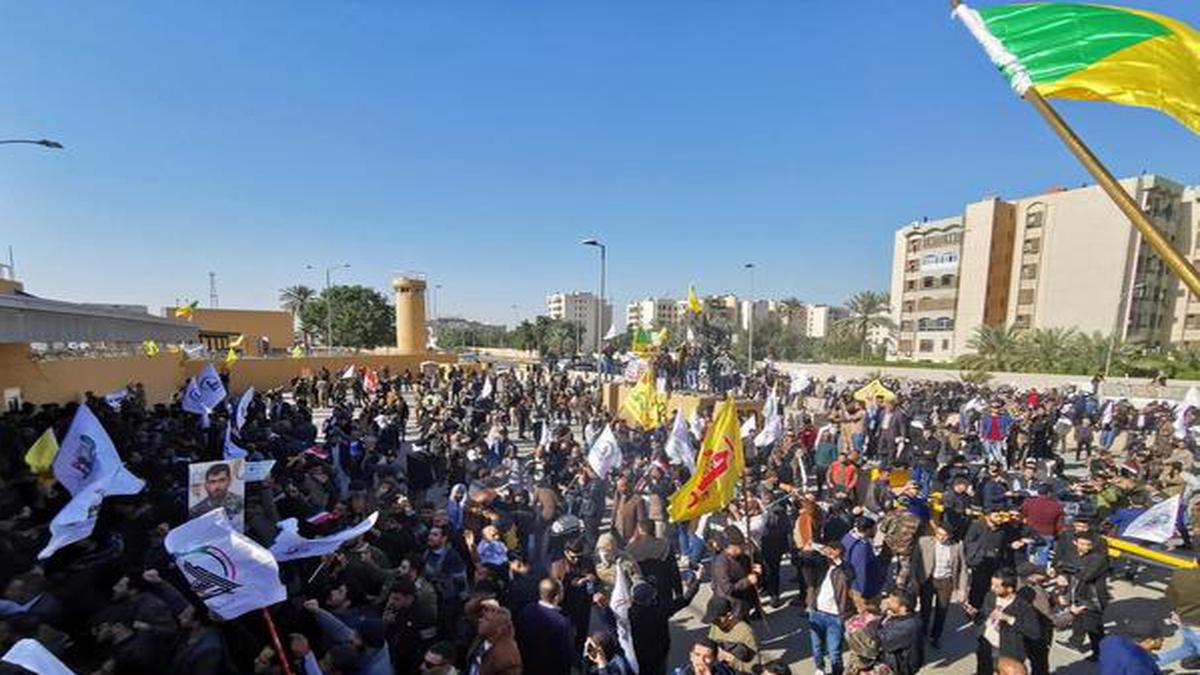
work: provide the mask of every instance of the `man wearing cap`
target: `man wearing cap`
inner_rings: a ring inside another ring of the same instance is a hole
[[[1100,642],[1099,653],[1099,675],[1161,675],[1159,664],[1152,653],[1162,648],[1165,635],[1164,627],[1161,621],[1141,618],[1137,618],[1128,622],[1123,635],[1108,635]]]

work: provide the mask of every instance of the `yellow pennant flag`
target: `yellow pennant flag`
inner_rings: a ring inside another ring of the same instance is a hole
[[[302,347],[296,344],[291,351],[291,358],[298,359],[304,357],[304,351]]]
[[[619,417],[634,426],[647,430],[655,429],[663,425],[665,405],[661,400],[655,385],[655,374],[653,368],[647,368],[637,383],[626,396],[619,412]]]
[[[29,449],[25,456],[25,461],[34,473],[42,477],[52,476],[51,468],[59,448],[56,438],[52,429],[48,428]]]
[[[186,305],[175,307],[174,314],[176,318],[184,318],[189,320],[193,317],[194,311],[198,305],[198,301],[193,301]]]
[[[146,356],[152,358],[156,356],[160,353],[160,349],[155,340],[145,340],[141,345]]]
[[[741,478],[745,467],[742,441],[734,400],[730,397],[720,404],[714,420],[701,445],[696,468],[690,479],[671,496],[668,509],[671,522],[687,521],[724,508],[733,500],[737,483]]]
[[[866,403],[874,401],[876,397],[881,397],[886,401],[894,400],[897,396],[882,384],[879,379],[875,379],[855,392],[853,396],[856,400]]]
[[[238,354],[233,348],[229,348],[223,362],[227,365],[231,365],[236,362],[239,358]]]
[[[670,337],[670,332],[668,328],[665,327],[652,334],[651,344],[657,348],[662,348],[666,346]]]
[[[702,313],[703,309],[703,305],[697,296],[692,285],[689,285],[687,302],[689,310],[698,315]]]
[[[245,340],[245,335],[240,333],[236,338],[229,342],[229,348],[242,348],[244,344]]]

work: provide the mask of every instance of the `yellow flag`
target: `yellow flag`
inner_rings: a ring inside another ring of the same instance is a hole
[[[229,342],[229,348],[241,348],[245,341],[245,335],[240,333],[236,338]]]
[[[697,459],[696,470],[688,481],[670,497],[668,509],[671,522],[687,521],[724,508],[734,499],[735,488],[744,471],[744,460],[743,447],[734,400],[730,397],[719,405],[716,416],[703,441]]]
[[[702,313],[703,307],[701,302],[695,293],[693,285],[689,285],[687,302],[689,310],[698,315]]]
[[[57,441],[52,429],[48,428],[29,449],[25,456],[25,460],[33,472],[38,475],[44,477],[52,475],[51,467],[59,449]]]
[[[152,358],[158,355],[160,351],[160,349],[155,340],[145,340],[142,344],[143,349],[146,356]]]
[[[654,347],[660,348],[665,347],[670,337],[670,332],[668,328],[664,327],[653,334],[651,342]]]
[[[193,317],[194,311],[198,305],[198,301],[193,301],[187,305],[176,307],[174,311],[175,318],[185,318],[190,320]]]
[[[233,348],[229,348],[223,362],[227,365],[231,365],[236,362],[239,358],[238,354]]]
[[[299,345],[295,345],[291,351],[291,357],[295,359],[303,358],[304,354],[303,348]]]
[[[665,406],[660,397],[655,386],[655,374],[653,368],[647,368],[637,383],[626,396],[618,415],[630,424],[648,430],[654,429],[663,425],[665,414]]]
[[[881,396],[886,401],[894,400],[896,397],[894,393],[883,385],[879,379],[875,379],[855,392],[853,397],[860,402],[873,402],[875,398]]]
[[[637,327],[632,333],[631,344],[630,350],[637,354],[642,354],[652,350],[652,338],[650,333],[641,327]]]

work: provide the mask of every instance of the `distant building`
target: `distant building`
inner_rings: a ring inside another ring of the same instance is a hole
[[[1200,342],[1200,299],[1182,291],[1181,285],[1099,186],[1087,186],[1075,189],[1058,189],[1009,201],[994,197],[966,205],[961,215],[907,225],[895,232],[891,290],[892,315],[897,327],[892,357],[948,361],[970,352],[968,345],[978,326],[1014,325],[1023,328],[1063,328],[1112,335],[1148,346]],[[1154,174],[1119,181],[1178,249],[1196,260],[1200,211],[1200,188],[1189,188]]]
[[[681,316],[685,316],[686,308],[686,301],[681,302],[671,298],[658,298],[649,297],[628,303],[626,311],[627,315],[626,324],[631,329],[636,327],[648,330],[653,329],[676,326]]]
[[[199,339],[209,351],[224,351],[240,336],[244,336],[240,348],[244,355],[265,356],[273,352],[280,353],[290,349],[295,341],[293,316],[288,310],[209,309],[196,307],[193,311],[191,323],[199,327]],[[175,307],[168,307],[161,310],[164,317],[173,317]]]
[[[562,320],[575,324],[579,329],[580,351],[585,352],[594,351],[599,337],[603,336],[612,324],[612,310],[611,303],[605,302],[602,309],[598,296],[590,292],[551,293],[546,296],[547,314],[551,319]]]

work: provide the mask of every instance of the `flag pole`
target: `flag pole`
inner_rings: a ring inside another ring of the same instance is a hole
[[[262,613],[269,631],[276,652],[285,675],[294,675],[284,651],[276,628],[271,615],[267,607],[262,607]]]
[[[1067,148],[1093,177],[1124,215],[1128,218],[1144,239],[1194,295],[1200,296],[1200,273],[1171,243],[1143,212],[1133,197],[1122,187],[1118,181],[1035,87],[1030,86],[1022,97],[1034,107]],[[958,8],[962,0],[950,0],[951,8]]]

